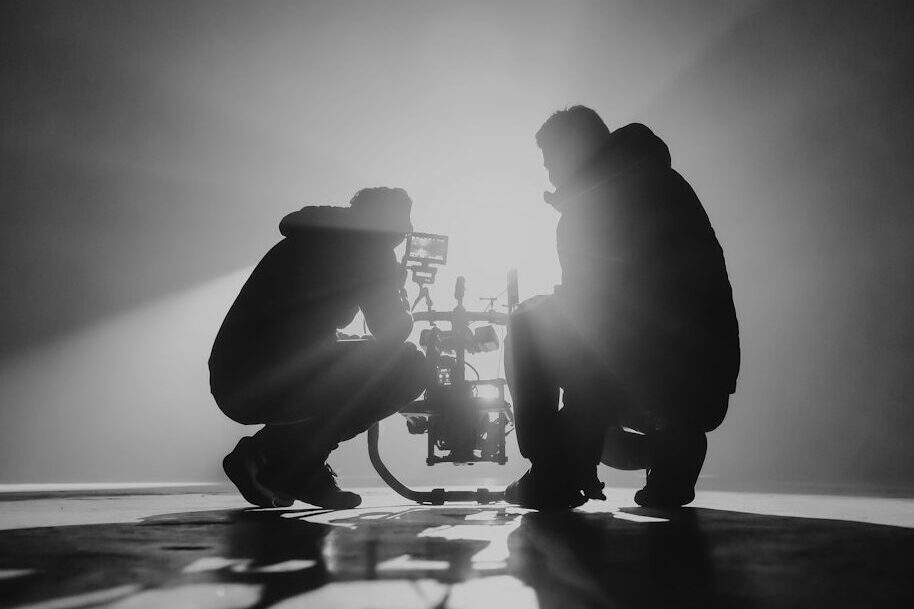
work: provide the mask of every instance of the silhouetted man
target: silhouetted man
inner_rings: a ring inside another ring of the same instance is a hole
[[[362,500],[357,494],[340,490],[326,459],[339,442],[348,440],[419,396],[424,389],[425,357],[407,339],[413,324],[401,293],[402,276],[393,250],[412,229],[410,218],[412,202],[403,189],[371,188],[359,191],[347,207],[306,207],[285,217],[278,227],[284,238],[270,250],[253,271],[227,315],[215,341],[209,363],[212,393],[223,412],[238,423],[266,425],[252,437],[244,437],[222,463],[227,475],[249,502],[261,506],[288,506],[295,498],[321,507],[340,508],[355,507]],[[360,308],[374,340],[338,340],[337,331],[352,321]]]
[[[595,470],[599,461],[623,469],[647,469],[647,485],[634,496],[641,506],[670,507],[690,503],[706,451],[706,433],[721,424],[735,387],[739,364],[738,327],[722,251],[704,209],[688,183],[672,168],[668,147],[644,125],[631,124],[611,132],[592,109],[578,105],[551,115],[535,136],[555,191],[543,195],[560,213],[556,239],[563,279],[554,294],[525,301],[509,319],[508,379],[515,402],[518,441],[522,454],[532,462],[531,470],[507,488],[507,500],[531,507],[570,507],[604,495]],[[558,409],[560,389],[564,390],[563,407]]]

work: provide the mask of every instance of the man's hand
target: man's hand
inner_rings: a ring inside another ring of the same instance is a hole
[[[547,295],[535,295],[525,300],[519,304],[515,311],[519,313],[525,312],[543,305],[551,301],[551,296]]]
[[[352,335],[337,331],[336,336],[336,341],[339,342],[348,341],[346,342],[365,341],[374,340],[374,337],[371,335]]]
[[[408,294],[405,287],[401,287],[399,291],[400,298],[404,308],[408,311],[410,311],[411,307]]]

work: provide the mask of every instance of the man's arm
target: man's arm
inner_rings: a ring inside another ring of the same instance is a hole
[[[364,315],[369,330],[376,340],[393,343],[402,343],[409,337],[413,326],[413,320],[401,295],[401,290],[399,268],[391,253],[391,261],[383,273],[365,290],[359,304]]]

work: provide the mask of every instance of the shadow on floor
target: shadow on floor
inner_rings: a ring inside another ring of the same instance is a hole
[[[914,530],[889,526],[700,509],[660,512],[635,509],[597,513],[538,513],[497,505],[449,507],[405,506],[328,512],[319,510],[217,511],[159,515],[139,523],[19,529],[0,532],[0,606],[73,607],[135,607],[188,605],[214,607],[486,607],[727,607],[913,607]]]

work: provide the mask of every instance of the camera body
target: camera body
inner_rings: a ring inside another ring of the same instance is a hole
[[[465,366],[466,339],[455,339],[450,332],[442,332],[436,327],[429,330],[423,345],[429,367],[429,378],[424,398],[415,401],[399,412],[406,417],[408,431],[413,434],[428,434],[426,463],[431,466],[438,463],[473,464],[479,462],[490,462],[502,465],[507,462],[505,447],[506,427],[512,420],[510,404],[505,400],[505,379],[469,380],[465,378]]]

